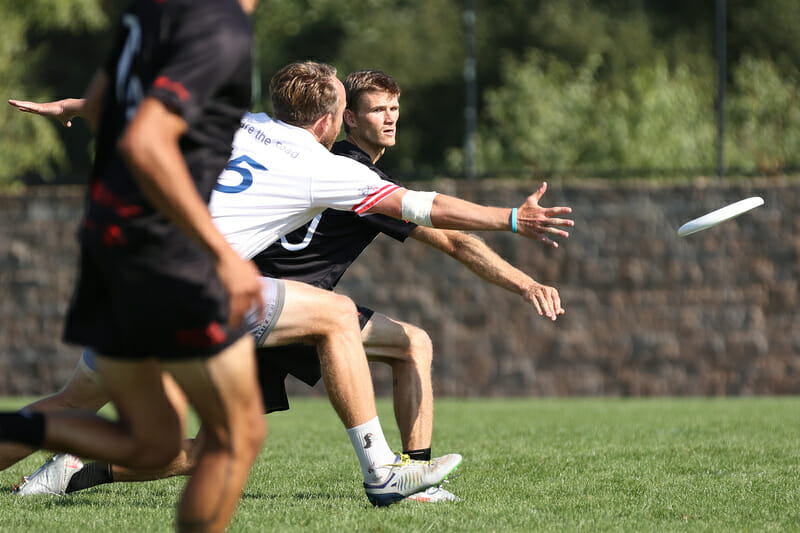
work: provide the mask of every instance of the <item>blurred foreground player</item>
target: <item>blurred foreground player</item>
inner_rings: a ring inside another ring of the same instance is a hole
[[[120,418],[117,422],[78,411],[0,414],[0,440],[74,453],[145,470],[164,467],[180,452],[182,439],[181,419],[163,389],[162,371],[170,372],[208,429],[192,476],[186,486],[177,510],[177,530],[221,531],[229,524],[252,464],[265,437],[265,424],[256,380],[253,341],[242,326],[247,309],[261,307],[261,287],[255,266],[238,255],[213,223],[206,203],[228,158],[232,139],[251,97],[251,30],[245,11],[252,11],[257,0],[175,0],[168,2],[140,0],[123,13],[120,38],[106,66],[92,79],[86,97],[87,119],[97,127],[97,150],[81,232],[81,272],[66,321],[65,340],[96,349],[98,371]]]

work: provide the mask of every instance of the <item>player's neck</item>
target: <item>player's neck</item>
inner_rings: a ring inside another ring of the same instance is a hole
[[[351,134],[347,134],[345,140],[356,146],[366,153],[371,159],[373,164],[376,164],[385,151],[385,147],[375,146],[363,141],[363,140],[355,137]]]

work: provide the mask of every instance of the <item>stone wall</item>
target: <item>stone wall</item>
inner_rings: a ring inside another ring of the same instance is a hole
[[[552,183],[543,205],[571,205],[576,226],[556,250],[511,234],[481,234],[503,257],[538,280],[558,287],[567,313],[554,323],[542,319],[518,296],[484,282],[455,261],[411,239],[403,245],[381,236],[345,276],[340,289],[362,304],[426,329],[435,345],[434,378],[437,395],[458,396],[561,395],[703,395],[784,394],[800,392],[800,314],[796,313],[800,242],[800,180],[795,178],[730,180],[700,179],[682,183],[588,181]],[[68,377],[81,350],[60,343],[62,320],[72,288],[77,250],[74,237],[83,197],[81,188],[33,188],[20,195],[0,195],[0,394],[40,394],[56,390]],[[464,182],[415,183],[415,188],[438,190],[489,205],[518,205],[538,184],[518,181]],[[680,239],[675,230],[684,222],[707,211],[751,195],[763,196],[767,204],[735,221]],[[388,392],[389,373],[383,365],[373,365],[379,394]],[[307,392],[309,388],[292,382],[292,392]]]

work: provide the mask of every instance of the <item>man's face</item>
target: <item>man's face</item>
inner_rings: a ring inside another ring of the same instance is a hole
[[[343,121],[343,115],[346,104],[346,96],[344,87],[341,81],[335,78],[336,89],[339,95],[337,108],[335,113],[333,114],[330,126],[320,139],[320,142],[330,150],[337,138],[341,129]]]
[[[395,145],[396,139],[396,127],[399,116],[399,107],[398,96],[384,91],[368,91],[361,94],[355,110],[348,111],[348,125],[350,129],[350,135],[373,148],[381,150]]]

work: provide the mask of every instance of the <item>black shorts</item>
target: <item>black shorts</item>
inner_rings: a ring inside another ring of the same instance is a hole
[[[257,353],[258,378],[262,393],[263,402],[267,413],[275,411],[284,411],[290,409],[284,381],[290,374],[312,387],[321,379],[321,369],[316,346],[298,343],[274,347],[258,348]],[[359,325],[362,330],[375,312],[367,307],[357,306],[359,314]]]
[[[118,248],[84,245],[81,250],[80,275],[67,317],[64,338],[68,342],[90,347],[103,356],[122,359],[153,357],[163,360],[173,360],[213,356],[230,346],[247,332],[243,329],[232,330],[228,325],[228,299],[210,260],[202,251],[188,252],[185,246],[176,254],[162,256]]]

